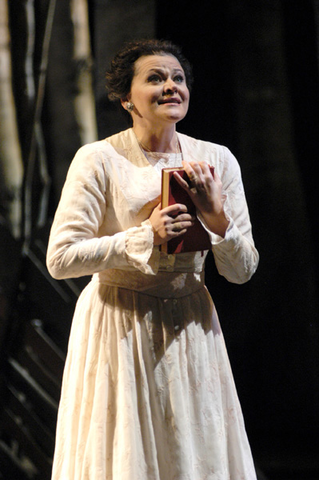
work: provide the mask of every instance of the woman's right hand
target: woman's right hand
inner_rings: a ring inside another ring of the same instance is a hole
[[[187,229],[194,224],[194,216],[188,213],[187,212],[187,207],[182,204],[175,204],[161,209],[161,203],[155,207],[150,216],[149,219],[152,225],[154,236],[154,245],[159,245],[163,244],[171,239],[186,233]]]

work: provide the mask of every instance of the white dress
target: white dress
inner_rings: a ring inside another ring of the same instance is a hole
[[[93,274],[92,279],[79,298],[73,318],[60,402],[52,480],[256,480],[255,470],[225,346],[214,304],[204,284],[204,262],[207,251],[166,256],[153,246],[153,233],[148,217],[159,199],[161,182],[160,167],[181,160],[173,155],[147,159],[140,149],[133,131],[129,129],[107,139],[82,147],[77,153],[71,165],[51,230],[47,258],[49,272],[57,279]],[[224,184],[225,210],[231,222],[224,239],[210,233],[217,270],[231,282],[242,283],[248,280],[257,268],[258,254],[255,248],[238,163],[227,148],[178,134],[184,159],[205,160],[215,167]]]

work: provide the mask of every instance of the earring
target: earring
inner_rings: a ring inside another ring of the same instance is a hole
[[[134,104],[131,102],[127,102],[126,107],[127,111],[132,112],[134,108]]]

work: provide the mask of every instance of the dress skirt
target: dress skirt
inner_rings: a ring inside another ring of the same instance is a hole
[[[144,292],[103,283],[98,276],[94,276],[79,298],[72,325],[58,417],[57,435],[52,480],[257,480],[235,386],[221,329],[212,299],[201,280],[193,289],[181,289],[181,296],[172,298],[163,291]]]

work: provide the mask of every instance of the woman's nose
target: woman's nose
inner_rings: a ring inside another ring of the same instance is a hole
[[[172,80],[170,79],[168,79],[165,84],[164,87],[164,92],[175,92],[177,91],[177,87],[176,83]]]

